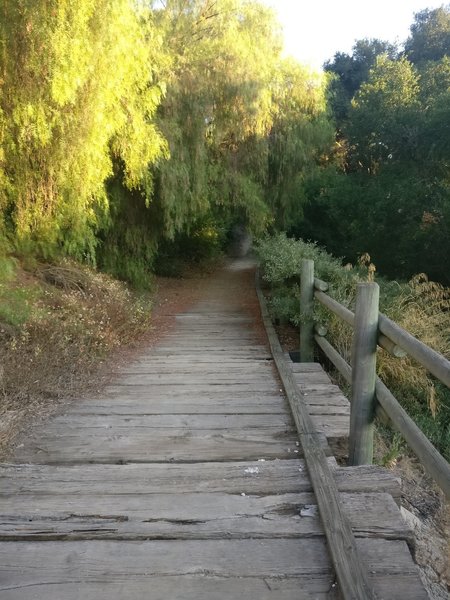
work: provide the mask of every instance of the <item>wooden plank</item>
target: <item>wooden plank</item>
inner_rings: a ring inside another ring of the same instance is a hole
[[[320,394],[318,393],[327,394],[342,394],[342,392],[338,386],[328,383],[322,382],[324,383],[308,382],[304,383],[301,378],[301,374],[293,377],[293,382],[294,380],[298,387],[303,393],[309,394],[314,392]]]
[[[323,372],[322,366],[318,363],[311,363],[313,362],[305,363],[295,363],[290,360],[289,353],[286,357],[289,365],[294,373],[312,373]]]
[[[145,382],[135,383],[122,383],[118,381],[104,389],[104,394],[108,395],[132,393],[134,388],[137,392],[145,392],[148,396],[167,392],[170,394],[184,394],[189,393],[192,397],[199,393],[214,393],[217,391],[226,392],[231,395],[240,392],[245,394],[274,393],[280,389],[275,381],[269,382],[264,382],[256,381],[250,384],[246,381],[238,382],[228,382],[212,381],[205,384],[200,381],[196,382],[174,382],[172,385],[169,380],[145,384]]]
[[[75,496],[81,493],[96,495],[120,494],[125,490],[129,493],[136,494],[200,492],[218,492],[256,494],[313,492],[304,460],[299,459],[279,460],[260,461],[180,464],[157,464],[99,465],[91,464],[60,466],[33,464],[17,464],[0,465],[0,493],[9,497],[13,494],[68,494]],[[339,490],[349,493],[362,492],[387,493],[399,500],[401,492],[400,480],[387,470],[376,466],[336,468],[334,456],[328,459]]]
[[[275,593],[277,600],[338,600],[333,589],[332,576],[306,576],[280,579],[276,577],[218,577],[202,573],[189,575],[153,576],[149,580],[136,577],[131,578],[124,574],[113,581],[60,581],[49,584],[45,583],[32,584],[27,587],[20,585],[1,590],[3,600],[81,600],[144,600],[234,600],[238,598],[242,600],[273,600]],[[308,590],[302,589],[305,579],[308,583]],[[36,588],[42,591],[43,596],[36,596]]]
[[[244,362],[242,361],[231,362],[227,360],[204,363],[196,363],[193,365],[187,361],[181,361],[178,359],[171,361],[165,359],[162,361],[152,361],[135,363],[125,368],[120,369],[119,374],[161,374],[166,373],[189,374],[193,373],[216,374],[232,373],[239,376],[245,373],[255,375],[273,375],[272,364],[270,361],[254,361],[253,363],[249,361]]]
[[[126,539],[130,540],[161,539],[261,539],[318,537],[324,534],[314,496],[310,493],[248,496],[242,492],[234,495],[221,493],[138,494],[125,494],[104,496],[82,495],[20,495],[11,509],[9,500],[0,498],[0,541],[34,540]],[[355,536],[400,540],[413,544],[413,532],[405,524],[392,497],[387,494],[342,494],[343,507],[352,525]]]
[[[328,395],[314,391],[310,393],[303,393],[304,398],[305,402],[309,407],[314,406],[328,408],[338,407],[342,409],[350,409],[350,407],[348,399],[340,393],[332,393]]]
[[[172,399],[168,397],[164,399],[145,398],[137,394],[133,402],[129,398],[101,399],[94,401],[81,401],[71,407],[71,414],[114,415],[135,415],[194,414],[262,414],[266,415],[285,414],[286,410],[286,400],[276,397],[249,398],[247,402],[240,398],[234,399],[226,395],[210,397],[206,396],[196,397],[188,403],[184,397]]]
[[[285,413],[275,414],[268,419],[266,415],[255,414],[249,415],[238,415],[234,414],[228,415],[196,415],[186,414],[142,415],[138,416],[128,415],[107,415],[103,416],[93,415],[80,415],[68,413],[54,418],[40,429],[45,435],[71,435],[75,430],[83,434],[89,429],[101,431],[106,429],[125,430],[125,434],[147,429],[171,428],[178,430],[184,427],[190,430],[253,429],[261,428],[265,430],[274,428],[278,431],[282,430],[294,432],[294,424],[291,416]]]
[[[311,372],[295,372],[294,379],[297,383],[306,387],[309,385],[313,386],[318,385],[324,384],[326,385],[331,384],[331,380],[327,374],[322,370],[318,370]]]
[[[276,385],[273,378],[270,373],[257,373],[247,372],[235,373],[231,372],[209,373],[194,372],[192,373],[143,373],[123,374],[115,383],[116,386],[128,386],[143,385],[150,389],[160,385],[179,386],[179,385],[186,386],[209,385],[213,386],[224,385],[232,385],[234,389],[238,386],[245,386],[246,389],[276,389]]]
[[[67,600],[66,587],[77,583],[78,598],[94,597],[90,586],[107,581],[109,586],[133,581],[138,587],[134,599],[148,598],[150,588],[152,599],[188,598],[189,579],[195,578],[197,582],[220,578],[226,581],[240,578],[266,581],[272,597],[280,598],[276,587],[271,588],[272,582],[288,579],[295,580],[297,598],[317,598],[317,590],[333,589],[333,577],[326,555],[326,547],[323,538],[299,540],[245,540],[116,542],[112,541],[68,542],[5,542],[0,544],[0,589],[2,600],[26,600],[37,597],[49,600]],[[420,584],[415,566],[405,549],[406,543],[399,541],[371,540],[361,539],[356,543],[367,564],[371,584],[380,597],[394,597],[398,600],[425,600],[427,596]],[[197,587],[196,591],[198,600],[210,600],[211,596],[203,592],[202,587]],[[168,593],[167,582],[172,582],[172,594]],[[165,583],[162,590],[156,586],[162,579]],[[134,598],[127,593],[119,598]],[[246,594],[249,600],[256,597]],[[25,596],[30,590],[34,595]],[[106,587],[110,593],[114,588]]]
[[[316,415],[327,415],[331,416],[338,415],[350,417],[350,410],[349,406],[333,405],[321,404],[315,403],[311,404],[306,400],[306,404],[308,408],[308,411],[311,416]]]
[[[280,385],[274,382],[274,385],[269,388],[265,386],[251,386],[226,384],[224,385],[178,385],[171,388],[169,384],[163,385],[153,385],[151,390],[147,390],[145,385],[138,386],[134,385],[128,386],[110,385],[102,389],[102,396],[113,401],[118,398],[122,400],[126,398],[137,400],[139,397],[149,399],[156,399],[161,398],[176,399],[184,398],[188,401],[195,401],[196,398],[227,399],[240,399],[244,400],[249,398],[254,399],[256,404],[259,398],[276,398],[280,401],[284,399]]]
[[[349,432],[349,415],[320,415],[312,414],[311,419],[315,427],[317,432],[321,432],[325,434],[327,438],[348,438]]]
[[[297,436],[292,433],[286,433],[283,428],[278,431],[270,428],[254,430],[200,430],[194,431],[160,428],[151,430],[151,434],[142,434],[130,429],[129,434],[101,433],[90,435],[65,434],[40,436],[35,442],[31,439],[22,447],[18,447],[14,458],[19,462],[30,462],[54,464],[63,463],[97,462],[102,463],[119,462],[173,462],[248,460],[263,458],[288,458],[295,455],[299,450],[296,446]],[[326,444],[324,437],[321,443]]]
[[[241,365],[246,368],[250,365],[255,365],[268,364],[272,363],[272,357],[266,352],[262,355],[246,355],[241,352],[239,356],[234,355],[215,356],[208,352],[195,354],[195,365],[207,364],[211,364],[237,365]],[[158,355],[152,354],[148,356],[143,356],[133,364],[165,365],[187,365],[192,364],[192,359],[184,354],[168,354]]]

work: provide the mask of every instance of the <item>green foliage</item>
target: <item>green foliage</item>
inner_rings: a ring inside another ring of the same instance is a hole
[[[268,159],[268,183],[267,196],[275,217],[275,225],[283,229],[298,221],[302,208],[302,198],[305,179],[331,154],[334,143],[334,130],[326,110],[326,100],[327,78],[311,72],[292,61],[286,60],[281,62],[278,71],[274,97],[276,110],[270,137]]]
[[[417,145],[416,128],[419,88],[419,75],[405,57],[395,61],[390,59],[385,54],[377,58],[375,66],[370,72],[368,81],[362,84],[352,103],[347,131],[353,145],[352,159],[366,169],[374,172],[378,170],[380,162],[386,162],[406,156],[412,156]]]
[[[168,277],[181,277],[188,266],[194,264],[203,268],[207,268],[212,263],[218,259],[222,253],[225,243],[225,232],[223,228],[209,218],[203,220],[199,220],[191,230],[189,234],[183,233],[176,235],[173,240],[165,240],[159,245],[158,252],[155,258],[154,269],[157,275]]]
[[[437,61],[450,54],[450,5],[444,5],[435,9],[425,9],[415,14],[415,19],[410,29],[411,35],[405,43],[405,51],[409,59],[415,64],[427,61]]]
[[[392,59],[396,59],[398,52],[396,46],[384,41],[376,39],[363,39],[355,41],[351,55],[339,52],[334,55],[333,60],[327,61],[324,66],[325,71],[335,76],[331,82],[329,95],[333,114],[339,127],[347,119],[352,99],[362,84],[367,81],[370,71],[374,66],[378,56],[385,55]]]
[[[130,284],[137,289],[147,289],[152,287],[153,278],[152,273],[155,255],[157,248],[156,221],[153,207],[147,207],[144,194],[136,190],[132,191],[128,190],[116,179],[108,184],[108,194],[110,205],[109,221],[98,234],[99,241],[96,257],[98,267],[103,271]]]
[[[55,0],[22,0],[4,3],[1,26],[3,45],[0,61],[2,74],[0,108],[3,124],[2,131],[3,177],[8,185],[2,188],[0,203],[8,230],[14,235],[18,245],[32,241],[43,256],[54,254],[62,249],[75,256],[92,258],[96,244],[95,231],[106,215],[108,206],[104,185],[105,179],[112,174],[112,155],[120,157],[124,165],[124,178],[126,186],[135,187],[146,173],[147,164],[163,154],[164,141],[149,120],[159,102],[161,90],[150,81],[149,62],[151,56],[147,42],[153,31],[151,21],[144,13],[140,19],[131,0],[90,0],[59,2]]]
[[[281,57],[281,31],[272,11],[255,0],[177,0],[143,3],[127,0],[22,0],[5,3],[1,26],[2,40],[0,95],[0,231],[10,239],[17,255],[57,260],[62,254],[97,264],[106,271],[141,287],[146,286],[159,244],[195,235],[199,223],[209,219],[230,226],[239,223],[259,235],[275,220],[278,225],[290,223],[298,213],[306,173],[323,163],[333,144],[333,131],[328,119],[325,100],[327,80]]]
[[[372,64],[361,80],[353,79],[356,88],[351,92],[347,78],[353,73],[352,65],[357,62],[356,52],[345,71],[342,57],[327,66],[340,77],[331,86],[342,85],[354,96],[343,120],[338,114],[340,154],[334,169],[331,163],[326,169],[310,173],[303,188],[303,195],[298,197],[302,207],[301,216],[292,221],[290,231],[296,235],[316,240],[332,252],[351,260],[358,254],[368,252],[381,272],[388,276],[408,278],[421,271],[444,284],[450,284],[450,277],[443,257],[450,254],[450,157],[449,132],[450,68],[447,39],[450,10],[449,6],[417,14],[411,30],[412,34],[406,45],[407,54],[397,57],[391,54],[372,55]]]
[[[236,214],[254,230],[262,230],[267,223],[269,211],[265,203],[262,185],[266,178],[267,137],[272,123],[273,103],[271,85],[280,48],[278,33],[272,12],[256,2],[243,2],[235,0],[206,1],[193,0],[189,2],[169,1],[157,13],[157,21],[165,37],[165,44],[173,58],[168,75],[167,94],[160,108],[158,122],[169,143],[171,159],[160,163],[156,171],[155,201],[161,215],[163,236],[172,240],[177,233],[188,232],[198,219],[217,214],[222,218],[233,220]]]
[[[306,258],[315,260],[315,275],[330,284],[329,294],[345,306],[354,309],[356,282],[373,278],[373,267],[368,256],[363,256],[357,267],[346,266],[315,244],[289,238],[284,233],[262,239],[257,247],[264,280],[270,284],[270,303],[272,315],[289,320],[298,325],[302,319],[299,300],[299,275],[301,259]],[[450,356],[450,289],[429,281],[422,275],[405,284],[377,278],[380,288],[380,310],[408,331],[445,356]],[[380,350],[378,358],[379,375],[393,392],[411,416],[446,457],[450,457],[450,392],[445,386],[437,384],[422,367],[410,358],[397,359]],[[314,319],[326,325],[329,339],[347,361],[351,362],[351,330],[340,319],[315,302]]]
[[[32,310],[32,304],[36,301],[38,294],[38,289],[32,288],[12,287],[5,283],[0,283],[0,330],[5,324],[17,328],[29,320]]]

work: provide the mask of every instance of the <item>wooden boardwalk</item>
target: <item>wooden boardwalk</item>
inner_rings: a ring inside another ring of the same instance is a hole
[[[128,366],[99,396],[74,402],[67,412],[36,428],[16,452],[13,463],[0,465],[0,600],[259,600],[338,599],[339,594],[315,500],[295,428],[257,314],[256,297],[247,291],[254,281],[251,266],[242,261],[231,264],[212,279],[201,303],[176,317],[176,328],[157,345]],[[377,598],[417,600],[426,598],[409,550],[414,541],[398,510],[399,484],[390,474],[377,467],[338,468],[326,442],[344,437],[348,430],[348,403],[317,365],[293,366],[295,377],[306,398],[313,419],[324,440],[344,509],[349,518]]]

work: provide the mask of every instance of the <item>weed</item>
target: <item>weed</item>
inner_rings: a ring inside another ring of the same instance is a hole
[[[0,417],[12,412],[29,412],[36,403],[45,406],[55,399],[69,396],[79,389],[81,383],[88,381],[91,374],[110,351],[128,342],[148,328],[151,308],[148,294],[141,295],[131,292],[126,285],[86,267],[67,261],[57,265],[39,265],[33,274],[27,273],[18,268],[14,278],[0,285],[0,363],[2,367],[2,403],[0,407]]]

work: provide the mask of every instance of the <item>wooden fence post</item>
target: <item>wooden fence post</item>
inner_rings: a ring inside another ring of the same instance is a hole
[[[353,342],[352,349],[352,395],[349,446],[349,465],[373,464],[373,425],[375,410],[376,363],[379,311],[379,286],[375,283],[360,283],[357,287]]]
[[[314,291],[314,260],[303,259],[301,263],[301,280],[300,303],[301,318],[300,333],[300,362],[313,362],[314,358],[314,340],[313,336],[314,330],[313,313]]]

